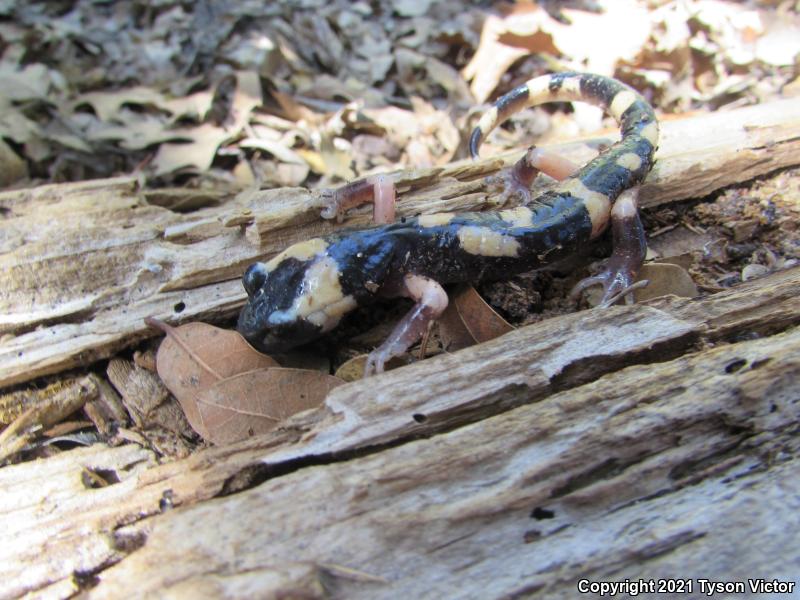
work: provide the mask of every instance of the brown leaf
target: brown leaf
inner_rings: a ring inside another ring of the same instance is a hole
[[[674,295],[680,297],[696,297],[699,293],[698,288],[687,271],[678,265],[667,263],[647,263],[642,269],[637,280],[642,280],[646,279],[650,282],[646,287],[638,289],[634,292],[634,298],[638,302],[666,295]]]
[[[648,249],[653,251],[654,257],[661,263],[667,262],[687,268],[695,262],[695,256],[707,252],[707,248],[713,243],[715,238],[711,234],[679,226],[661,234],[651,236],[648,240]]]
[[[208,433],[206,439],[216,444],[231,443],[272,430],[279,422],[296,413],[320,406],[330,390],[344,383],[342,379],[317,371],[274,367],[246,372],[221,380],[197,395],[197,408]]]
[[[699,293],[698,288],[687,271],[681,266],[672,262],[652,262],[644,265],[635,281],[649,280],[646,287],[636,289],[633,293],[635,302],[640,302],[667,295],[672,295],[680,297],[696,297]],[[602,300],[604,291],[602,287],[597,285],[589,288],[585,293],[585,297],[589,306],[596,307]],[[619,304],[623,303],[620,299]]]
[[[15,152],[0,138],[0,187],[4,188],[21,179],[27,177],[28,173],[27,166],[24,160]]]
[[[162,144],[152,162],[155,175],[161,175],[186,167],[193,167],[201,171],[209,169],[219,146],[224,142],[237,136],[250,118],[251,111],[262,103],[259,78],[257,73],[243,71],[236,74],[236,90],[231,103],[230,112],[224,126],[217,126],[206,122],[199,126],[175,130],[176,137],[182,137],[190,141],[183,144]]]
[[[539,5],[534,3],[518,3],[509,8],[503,16],[489,15],[484,22],[479,46],[470,62],[462,71],[464,78],[471,81],[471,91],[479,102],[485,101],[515,61],[532,53],[562,57],[563,66],[604,74],[612,74],[619,59],[637,55],[649,37],[651,27],[647,10],[634,0],[620,0],[605,4],[603,13],[564,9],[564,13],[572,21],[569,25],[557,22]]]
[[[503,44],[499,42],[499,37],[509,29],[507,18],[503,18],[493,15],[489,15],[484,22],[479,45],[471,60],[462,71],[464,78],[472,82],[470,88],[473,95],[478,102],[484,102],[495,88],[503,75],[514,62],[529,54],[529,50],[522,47],[516,47]],[[545,17],[544,11],[539,10],[540,19]]]
[[[514,327],[507,322],[487,304],[474,288],[470,286],[463,286],[451,294],[449,307],[438,321],[440,335],[448,351],[453,351],[490,340],[514,329]]]
[[[190,323],[174,328],[156,319],[147,318],[148,324],[165,332],[167,336],[159,348],[156,360],[158,373],[166,386],[179,401],[192,428],[204,438],[208,438],[209,432],[197,407],[197,395],[221,380],[250,370],[279,366],[275,360],[254,350],[237,332],[222,329],[199,322]]]
[[[165,100],[164,95],[157,91],[145,86],[137,86],[118,90],[89,92],[81,95],[73,102],[72,110],[84,104],[90,105],[99,118],[104,121],[111,121],[116,117],[124,104],[143,105],[150,105],[165,109]]]
[[[515,329],[488,305],[473,287],[469,286],[456,295],[454,300],[458,313],[467,329],[476,342],[481,343],[498,337]]]
[[[175,131],[176,136],[185,136],[189,141],[185,143],[166,143],[161,145],[152,162],[155,175],[162,175],[186,167],[193,167],[200,171],[205,171],[210,167],[219,146],[232,136],[228,130],[209,124],[204,124],[199,126]]]
[[[443,346],[448,352],[453,352],[474,345],[476,342],[465,325],[459,313],[454,301],[456,295],[460,292],[455,292],[450,295],[450,301],[446,310],[437,321],[439,332]]]

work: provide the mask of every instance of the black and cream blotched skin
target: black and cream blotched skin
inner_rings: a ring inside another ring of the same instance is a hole
[[[494,127],[522,108],[553,101],[583,101],[601,106],[619,122],[622,134],[620,141],[529,204],[496,212],[431,214],[356,231],[344,232],[295,244],[267,262],[250,265],[242,279],[249,298],[239,317],[238,329],[251,344],[265,352],[281,352],[311,340],[334,328],[347,312],[386,296],[410,296],[418,302],[407,316],[405,326],[371,355],[372,369],[380,372],[386,359],[403,351],[419,337],[423,325],[442,312],[448,301],[439,284],[506,278],[564,257],[603,232],[614,219],[615,255],[609,263],[608,278],[629,286],[631,277],[643,258],[643,239],[634,199],[611,209],[619,195],[642,182],[651,168],[658,139],[658,126],[652,107],[633,89],[615,80],[594,74],[561,73],[536,78],[501,97],[480,120],[470,139],[470,150],[475,156],[483,139]]]

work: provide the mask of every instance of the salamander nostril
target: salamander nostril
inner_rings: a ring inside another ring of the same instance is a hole
[[[245,272],[243,278],[243,285],[249,297],[251,297],[262,287],[266,280],[267,274],[266,269],[263,263],[258,262],[249,266]]]

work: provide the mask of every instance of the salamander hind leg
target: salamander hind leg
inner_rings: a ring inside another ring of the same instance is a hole
[[[403,279],[402,286],[397,295],[411,297],[416,303],[412,308],[400,321],[386,340],[377,348],[369,354],[364,373],[365,377],[378,373],[383,372],[385,363],[393,357],[403,354],[412,345],[422,337],[431,322],[439,317],[448,306],[448,298],[446,293],[439,283],[427,277],[410,274],[406,274]]]
[[[515,196],[523,206],[529,204],[532,199],[531,185],[540,172],[560,181],[575,174],[581,167],[553,152],[534,147],[531,147],[525,155],[511,167],[502,170],[498,173],[486,179],[487,184],[492,190],[500,193],[500,204],[505,205]]]
[[[622,297],[626,298],[626,303],[632,303],[632,291],[647,284],[647,281],[634,283],[644,261],[646,253],[646,242],[643,228],[637,209],[638,192],[640,188],[636,187],[625,191],[617,199],[611,211],[611,219],[613,243],[613,251],[604,270],[596,275],[583,279],[572,289],[571,296],[576,299],[585,289],[594,285],[603,285],[604,293],[599,306],[609,307]]]

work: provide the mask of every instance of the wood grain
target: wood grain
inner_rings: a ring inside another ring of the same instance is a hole
[[[248,263],[275,254],[290,243],[334,230],[338,226],[319,220],[316,194],[297,188],[250,192],[226,201],[196,193],[140,192],[134,180],[121,178],[0,193],[0,209],[4,214],[0,251],[0,333],[5,334],[0,345],[0,388],[97,361],[154,334],[142,320],[151,315],[174,323],[200,319],[218,321],[233,316],[245,298],[239,279]],[[655,168],[643,190],[643,206],[703,196],[719,189],[800,162],[800,101],[784,100],[752,107],[665,122]],[[477,210],[495,207],[497,198],[488,194],[481,178],[520,155],[514,152],[508,156],[399,173],[400,215],[453,210]],[[569,143],[554,149],[575,160],[586,160],[594,152],[584,144]],[[354,213],[342,226],[364,225],[368,220],[368,210]]]
[[[671,361],[623,370],[588,384],[453,431],[354,460],[299,470],[244,492],[177,511],[118,531],[118,536],[144,540],[143,546],[104,573],[91,598],[117,598],[138,581],[136,594],[190,594],[209,585],[219,597],[243,597],[252,585],[264,596],[375,598],[508,597],[539,592],[548,597],[574,595],[580,579],[607,581],[627,578],[690,577],[744,580],[758,573],[793,578],[800,556],[795,537],[800,523],[796,422],[800,415],[800,331],[712,349]]]
[[[7,532],[0,550],[0,597],[88,588],[94,597],[145,596],[260,597],[502,597],[542,592],[549,596],[572,596],[579,578],[790,576],[800,557],[794,537],[798,524],[797,422],[800,412],[800,266],[697,300],[666,298],[642,305],[575,313],[516,330],[486,343],[386,373],[379,380],[351,382],[332,391],[322,408],[292,417],[282,428],[243,443],[201,451],[186,459],[158,466],[150,453],[134,446],[90,448],[0,470],[0,529]],[[112,485],[92,489],[86,469],[102,474]]]

